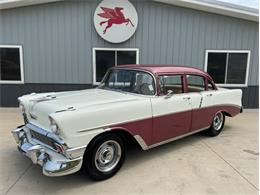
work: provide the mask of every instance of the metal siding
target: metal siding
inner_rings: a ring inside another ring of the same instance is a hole
[[[229,48],[229,46],[230,32],[231,26],[229,25],[229,21],[228,18],[224,18],[224,21],[223,26],[225,26],[225,28],[222,28],[224,32],[223,38],[224,36],[225,38],[224,40],[221,36],[221,40],[223,40],[222,44],[223,48]],[[246,43],[247,41],[245,37],[243,40],[246,40]]]
[[[138,28],[134,36],[129,40],[124,43],[118,44],[112,44],[105,41],[99,37],[95,30],[93,23],[93,15],[99,1],[67,1],[2,10],[0,24],[1,28],[0,33],[0,44],[22,44],[24,53],[24,61],[25,83],[92,83],[92,47],[130,47],[139,48],[140,52],[140,63],[161,64],[184,64],[204,69],[205,49],[247,49],[251,50],[251,55],[249,75],[249,85],[258,85],[258,23],[230,17],[218,15],[180,7],[148,1],[140,1],[134,0],[133,3],[138,11],[139,23]]]
[[[181,12],[179,10],[175,10],[177,11],[174,11],[174,18],[172,18],[174,21],[174,30],[171,36],[172,36],[173,51],[168,51],[168,55],[171,55],[171,53],[173,54],[172,61],[169,63],[178,62],[179,62],[179,58],[180,48],[181,43],[180,43],[181,25]]]
[[[169,29],[168,30],[169,19],[168,15],[170,15],[166,12],[162,12],[161,23],[162,21],[162,28],[163,26],[161,33],[161,39],[160,41],[166,45],[162,46],[161,44],[160,56],[159,61],[160,64],[160,61],[165,61],[166,64],[167,62],[167,51],[168,43],[167,38],[169,37],[168,33]]]
[[[162,33],[165,29],[165,28],[162,23],[162,9],[156,9],[156,7],[154,7],[155,12],[154,17],[154,29],[155,35],[154,44],[152,50],[153,48],[153,63],[159,64],[160,62],[161,51],[162,47],[161,42]],[[156,51],[158,52],[154,52],[156,47],[160,48],[160,49]],[[165,61],[164,58],[163,61]]]
[[[199,41],[198,40],[197,51],[197,58],[196,63],[197,61],[196,65],[199,66],[199,64],[204,57],[205,57],[205,51],[204,52],[204,53],[200,52],[200,50],[205,50],[205,37],[206,31],[205,33],[206,23],[207,22],[203,21],[203,17],[201,15],[197,15],[199,16],[199,19],[198,24],[195,25],[198,26],[199,30],[199,34],[198,37],[194,37],[194,39],[198,39]],[[204,63],[202,66],[204,67]]]
[[[175,12],[169,12],[168,17],[167,33],[166,42],[167,42],[165,46],[164,46],[166,50],[166,62],[168,65],[171,61],[172,63],[172,59],[174,55],[173,49],[174,51],[174,45],[173,34],[175,27],[174,29],[175,24],[174,15],[175,17]]]
[[[179,34],[180,32],[179,37],[179,44],[177,45],[179,48],[179,55],[177,56],[178,62],[178,64],[184,64],[185,42],[187,37],[184,35],[188,32],[185,31],[186,22],[185,24],[186,19],[186,15],[183,11],[180,15],[180,29]]]
[[[199,40],[198,39],[199,35],[200,31],[199,33],[199,28],[195,28],[194,24],[199,26],[199,17],[196,13],[196,15],[192,16],[193,17],[192,26],[193,31],[192,32],[192,40],[190,48],[190,61],[193,62],[194,66],[195,64],[199,64],[198,60],[198,56],[199,52],[198,51]]]
[[[145,48],[148,49],[149,52],[148,55],[147,63],[153,63],[154,61],[154,55],[155,55],[154,51],[154,47],[158,45],[155,44],[155,35],[156,25],[155,21],[156,17],[156,7],[151,4],[148,6],[150,7],[149,12],[149,17],[147,21],[146,22],[150,21],[149,22],[148,27],[148,34],[147,32],[148,38],[147,45],[144,45]]]
[[[186,15],[187,16],[186,19],[187,22],[184,23],[186,23],[185,28],[183,32],[185,32],[186,33],[184,37],[185,43],[184,51],[183,52],[183,56],[182,54],[184,61],[183,59],[183,64],[187,64],[188,65],[191,61],[192,45],[192,44],[193,26],[192,28],[193,21],[193,17],[189,11]]]

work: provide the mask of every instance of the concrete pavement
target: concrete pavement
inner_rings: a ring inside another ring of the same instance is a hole
[[[259,190],[258,181],[258,162],[259,158],[258,147],[258,113],[250,112],[242,114],[234,118],[227,118],[224,131],[217,137],[211,138],[198,134],[146,151],[135,149],[128,151],[125,163],[119,172],[115,176],[108,180],[100,182],[94,182],[90,180],[81,173],[77,173],[73,175],[53,178],[42,175],[40,166],[33,165],[30,160],[23,156],[17,151],[15,142],[10,134],[10,130],[22,123],[22,118],[17,108],[0,108],[0,194],[92,194],[151,194],[193,194],[204,195],[202,194],[253,195],[258,194]]]

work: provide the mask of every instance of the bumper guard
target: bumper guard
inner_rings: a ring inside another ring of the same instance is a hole
[[[29,141],[24,130],[24,126],[20,126],[13,130],[12,129],[12,133],[15,140],[18,145],[18,150],[29,158],[31,159],[34,164],[38,164],[42,166],[42,170],[44,175],[49,176],[61,176],[71,174],[77,172],[81,168],[83,160],[82,155],[71,159],[61,154],[42,145],[34,143]],[[73,148],[69,150],[73,152]],[[76,149],[75,152],[79,152]]]

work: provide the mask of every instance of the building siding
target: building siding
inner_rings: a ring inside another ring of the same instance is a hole
[[[12,94],[12,89],[16,89],[16,86],[20,86],[20,94],[32,91],[26,86],[35,86],[31,89],[42,89],[42,86],[50,86],[45,89],[59,90],[59,86],[63,86],[68,83],[68,88],[61,87],[61,89],[75,89],[70,87],[75,85],[80,86],[91,86],[92,82],[92,47],[119,48],[139,48],[139,62],[143,64],[175,64],[193,66],[204,70],[205,49],[238,50],[251,50],[248,88],[242,88],[245,93],[243,101],[246,106],[258,105],[258,63],[258,23],[241,19],[204,12],[151,1],[139,0],[130,0],[135,6],[138,12],[139,22],[137,30],[134,36],[124,43],[116,44],[112,44],[105,41],[96,33],[93,23],[93,14],[100,0],[92,1],[65,1],[10,9],[0,10],[0,44],[15,45],[23,45],[24,69],[25,85],[0,85],[0,92],[7,94],[2,96],[1,105],[8,105],[8,100]],[[19,93],[13,93],[15,99]],[[39,88],[35,87],[39,83]],[[251,96],[249,100],[247,95]],[[9,104],[15,104],[13,101]]]
[[[17,44],[23,46],[24,56],[24,71],[26,83],[92,83],[92,47],[131,47],[140,49],[140,63],[159,64],[180,64],[192,66],[204,69],[205,49],[247,49],[251,50],[250,70],[249,85],[258,85],[258,23],[194,10],[165,4],[148,1],[132,1],[135,5],[139,18],[139,24],[135,35],[127,42],[120,44],[111,44],[103,40],[95,31],[93,23],[93,15],[96,7],[99,1],[66,1],[4,10],[1,11],[0,27],[2,27],[0,33],[0,44]]]

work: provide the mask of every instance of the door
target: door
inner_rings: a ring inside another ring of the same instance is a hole
[[[192,120],[191,131],[194,131],[202,129],[207,127],[211,125],[213,112],[211,105],[212,97],[213,94],[212,91],[208,91],[205,82],[206,84],[205,79],[207,79],[202,76],[196,75],[186,75],[187,81],[187,91],[191,99],[192,105]]]
[[[156,143],[164,141],[189,132],[191,124],[191,100],[188,94],[184,94],[184,84],[183,86],[184,76],[182,75],[163,75],[159,76],[160,96],[158,96],[151,98],[152,109],[153,115],[153,142]]]

